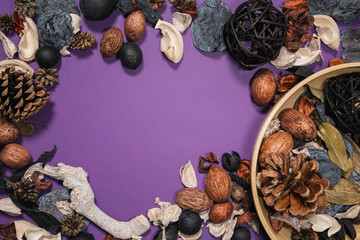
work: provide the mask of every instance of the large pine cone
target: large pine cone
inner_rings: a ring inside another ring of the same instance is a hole
[[[12,67],[8,68],[0,74],[0,115],[9,119],[15,122],[28,118],[32,116],[40,110],[48,101],[50,97],[50,92],[46,92],[46,90],[42,84],[34,81],[30,75],[26,74],[19,70],[14,70],[16,68]]]
[[[282,212],[296,216],[304,216],[311,212],[315,212],[317,208],[323,206],[325,195],[324,197],[324,192],[330,185],[329,181],[316,175],[319,165],[317,161],[313,160],[309,161],[305,161],[306,155],[302,153],[294,157],[287,157],[282,154],[276,154],[274,153],[266,159],[266,166],[258,173],[257,180],[258,188],[260,188],[265,200],[266,205],[273,207],[277,212]]]

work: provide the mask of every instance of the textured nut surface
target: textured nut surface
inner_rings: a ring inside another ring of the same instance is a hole
[[[100,42],[100,51],[103,57],[112,57],[116,55],[119,51],[124,42],[123,34],[121,30],[118,28],[114,27],[109,29],[104,33],[104,34]]]
[[[266,69],[260,69],[254,76],[251,85],[251,95],[253,102],[259,106],[264,106],[270,104],[275,94],[276,88],[275,78],[273,73],[270,70]]]
[[[193,188],[185,188],[180,190],[179,190],[177,194],[176,195],[176,202],[181,208],[195,212],[202,212],[207,210],[212,206],[212,202],[211,200],[205,192],[199,189]]]
[[[276,153],[281,154],[279,153],[285,154],[285,155],[290,153],[293,147],[294,143],[293,139],[290,133],[286,132],[278,132],[269,136],[263,143],[261,147],[260,152],[259,159],[260,163],[272,153]]]
[[[230,177],[225,170],[220,167],[216,165],[212,165],[210,168],[209,172],[206,177],[205,185],[206,191],[211,199],[219,203],[227,202],[231,195],[232,189],[232,185]]]
[[[31,155],[29,151],[24,147],[18,144],[13,143],[7,145],[1,150],[0,155],[0,160],[6,165],[12,168],[20,168],[24,167],[28,164],[31,159]]]
[[[14,141],[19,135],[19,131],[16,125],[7,121],[3,119],[0,119],[0,145],[5,145],[10,143]]]
[[[314,139],[317,135],[317,131],[316,126],[313,120],[309,117],[303,113],[295,109],[287,108],[289,109],[284,109],[279,115],[280,125],[282,129],[290,133],[293,137],[297,139],[309,141]]]
[[[233,210],[233,204],[230,202],[227,202],[223,203],[218,203],[213,205],[209,212],[209,217],[210,221],[217,224],[220,223],[224,222],[230,218],[232,214]]]
[[[135,42],[141,39],[145,31],[146,23],[145,18],[142,12],[140,11],[135,11],[132,13],[126,18],[125,23],[125,34],[127,39],[132,42]]]

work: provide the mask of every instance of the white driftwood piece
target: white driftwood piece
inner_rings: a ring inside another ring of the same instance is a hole
[[[47,164],[44,168],[43,173],[48,176],[63,181],[64,186],[72,190],[70,194],[71,200],[70,206],[72,210],[82,215],[116,238],[124,239],[137,238],[149,230],[150,224],[148,220],[144,215],[140,215],[127,222],[118,221],[110,217],[98,208],[94,201],[95,196],[87,179],[87,173],[80,167],[72,167],[59,162],[56,168]]]
[[[61,240],[61,235],[59,232],[57,235],[53,235],[49,232],[44,229],[37,226],[29,222],[22,220],[18,220],[20,221],[14,221],[16,232],[16,236],[18,240],[19,240],[23,239],[24,235],[28,240]]]
[[[13,42],[5,36],[3,32],[0,31],[0,40],[2,43],[6,57],[8,58],[6,59],[12,59],[14,55],[17,51],[17,48]]]
[[[21,209],[19,208],[14,204],[10,198],[2,198],[4,199],[0,199],[0,211],[4,212],[5,213],[10,216],[17,216],[21,215]]]

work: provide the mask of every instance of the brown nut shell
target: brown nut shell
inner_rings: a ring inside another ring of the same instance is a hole
[[[253,102],[259,106],[264,106],[269,105],[274,97],[276,90],[276,86],[274,74],[269,70],[267,69],[260,69],[254,76],[251,85],[251,95]]]
[[[229,200],[228,202],[222,203],[218,203],[213,205],[209,212],[209,220],[213,223],[217,224],[222,223],[228,220],[231,216],[234,208],[232,203]]]
[[[176,195],[176,202],[181,208],[195,212],[202,212],[207,210],[211,207],[213,203],[212,201],[207,194],[207,193],[199,189],[193,188],[184,188],[180,190],[179,190]]]
[[[114,27],[109,29],[104,33],[104,34],[100,42],[100,51],[103,57],[112,57],[116,55],[119,51],[124,42],[123,34],[121,30],[118,28]]]
[[[266,139],[264,141],[260,149],[259,161],[260,164],[268,157],[273,153],[282,154],[286,155],[290,153],[293,147],[294,143],[293,139],[291,134],[287,132],[278,132],[271,135]]]
[[[216,165],[212,165],[206,177],[205,184],[206,191],[210,198],[216,202],[221,203],[227,202],[229,199],[231,195],[232,189],[232,185],[230,177],[225,170],[220,167]]]
[[[289,108],[288,109],[284,109],[279,115],[280,125],[283,130],[289,132],[293,137],[297,139],[309,141],[315,139],[317,136],[317,131],[316,126],[314,122],[310,117],[299,111],[295,109]]]
[[[19,135],[19,131],[16,125],[7,121],[3,119],[0,119],[0,145],[5,145],[13,142]]]
[[[125,23],[125,34],[127,39],[132,42],[135,42],[141,39],[145,31],[146,25],[146,21],[144,16],[142,12],[138,10],[133,12],[126,18]]]
[[[20,168],[24,167],[28,164],[31,159],[31,155],[29,151],[24,147],[20,145],[15,143],[12,143],[7,145],[1,150],[0,155],[0,160],[6,165],[12,168]]]

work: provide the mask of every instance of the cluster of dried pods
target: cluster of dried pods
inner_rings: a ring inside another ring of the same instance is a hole
[[[277,232],[287,225],[293,228],[292,239],[345,239],[346,234],[352,239],[356,239],[356,232],[354,224],[358,224],[360,197],[358,190],[360,189],[360,170],[358,166],[360,154],[360,147],[354,142],[355,136],[339,131],[329,116],[325,115],[326,109],[325,104],[324,89],[317,89],[309,86],[309,90],[298,97],[293,108],[288,108],[281,111],[276,119],[272,121],[267,130],[260,149],[258,161],[260,169],[257,175],[257,186],[270,213],[270,219],[273,229]]]

